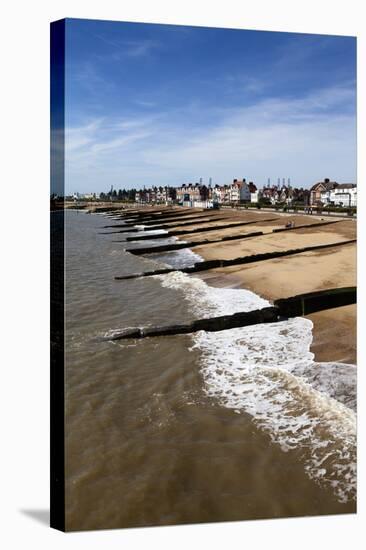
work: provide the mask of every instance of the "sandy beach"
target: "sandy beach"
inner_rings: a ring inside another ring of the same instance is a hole
[[[224,209],[212,211],[184,208],[168,209],[177,215],[163,221],[167,231],[184,230],[184,234],[177,238],[188,243],[208,242],[194,247],[193,251],[205,260],[222,259],[226,260],[250,255],[292,250],[321,245],[329,245],[325,249],[302,252],[293,255],[256,262],[250,264],[208,270],[196,275],[212,286],[248,289],[270,301],[312,291],[356,285],[356,242],[357,234],[356,219],[336,218],[325,215],[312,215],[292,214],[271,211]],[[335,361],[356,364],[356,304],[316,313],[307,317],[314,323],[312,350],[317,361]],[[291,222],[295,228],[288,231],[275,232]],[[246,237],[253,232],[263,232],[260,236]],[[236,240],[221,240],[228,237],[236,237]],[[156,207],[149,212],[157,212]]]
[[[349,243],[341,246],[331,247],[318,251],[309,251],[291,256],[256,262],[249,265],[220,268],[201,273],[199,276],[212,286],[246,288],[271,301],[277,299],[328,288],[336,288],[356,285],[356,243]],[[246,234],[255,231],[263,231],[264,235],[241,240],[219,242],[195,247],[194,251],[206,260],[217,259],[231,259],[242,256],[318,245],[338,243],[356,239],[356,220],[341,219],[334,223],[322,226],[317,224],[334,221],[325,216],[281,215],[269,212],[225,211],[227,221],[211,222],[215,225],[244,221],[257,222],[244,226],[199,233],[185,234],[182,239],[190,242],[199,241],[203,239],[216,240],[226,236]],[[308,316],[314,324],[312,350],[317,361],[338,361],[356,364],[356,304],[316,313]],[[290,221],[295,223],[295,229],[272,234],[273,229],[284,227]],[[200,225],[192,226],[195,230],[209,226],[207,221]],[[296,229],[301,224],[309,227]]]
[[[156,207],[121,215],[118,211],[87,216],[67,211],[66,379],[68,399],[66,413],[66,468],[67,530],[71,530],[205,522],[354,513],[356,489],[355,452],[356,305],[349,305],[308,315],[314,326],[299,316],[280,323],[259,324],[214,332],[205,331],[111,342],[107,338],[126,328],[185,324],[193,321],[260,309],[268,305],[262,298],[272,301],[310,291],[356,285],[356,246],[354,241],[357,227],[354,220],[300,216],[287,216],[272,212],[223,210],[217,211]],[[199,272],[184,273],[184,268],[201,259],[221,259],[321,245],[328,248]],[[115,276],[144,272],[169,265],[172,272],[161,276],[115,280]],[[133,226],[149,224],[132,233],[113,235],[113,225],[118,232],[123,218]],[[148,235],[153,226],[168,223],[173,232],[169,240],[167,233]],[[148,239],[133,243],[125,239],[134,233],[136,237],[147,234]],[[292,219],[297,228],[275,233]],[[153,247],[169,247],[167,252],[151,254]],[[129,251],[140,247],[148,250],[141,255]],[[259,231],[264,234],[246,238],[247,234]],[[174,232],[188,228],[189,232],[179,235]],[[236,239],[221,241],[224,236]],[[315,354],[315,363],[308,349]]]

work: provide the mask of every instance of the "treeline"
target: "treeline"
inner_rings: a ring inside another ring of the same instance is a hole
[[[135,201],[136,191],[135,187],[132,189],[127,189],[129,190],[122,189],[110,191],[107,193],[101,192],[99,198],[104,201],[112,199],[116,200],[127,201]]]

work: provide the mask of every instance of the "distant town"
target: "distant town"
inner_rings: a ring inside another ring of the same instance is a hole
[[[149,188],[137,189],[116,189],[112,187],[108,192],[94,193],[75,193],[65,199],[69,201],[116,201],[131,202],[141,204],[151,204],[180,205],[188,207],[211,207],[243,205],[249,207],[284,207],[304,209],[308,207],[335,209],[335,210],[350,209],[355,210],[357,206],[357,185],[353,183],[338,183],[327,178],[312,185],[309,189],[293,187],[289,180],[278,180],[276,185],[271,185],[269,180],[260,190],[254,183],[244,179],[233,179],[232,184],[218,185],[212,185],[211,178],[207,186],[202,182],[181,184],[181,186],[153,186]]]

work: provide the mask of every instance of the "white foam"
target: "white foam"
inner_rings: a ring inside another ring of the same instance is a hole
[[[199,316],[206,317],[214,315],[224,315],[242,311],[249,311],[266,307],[270,305],[268,301],[261,298],[249,290],[241,289],[219,288],[209,287],[203,280],[189,276],[179,271],[176,271],[163,276],[155,276],[161,280],[162,286],[183,291],[185,296],[189,301],[194,313]]]
[[[312,321],[302,318],[295,318],[279,323],[263,324],[217,332],[199,332],[193,336],[193,348],[199,348],[202,354],[202,373],[207,394],[224,406],[250,415],[257,426],[266,432],[285,452],[295,448],[301,456],[306,473],[318,483],[332,488],[341,503],[356,497],[356,415],[354,410],[356,406],[356,368],[352,365],[332,363],[315,363],[310,348],[312,340]],[[248,311],[269,306],[269,302],[247,290],[211,288],[203,281],[179,272],[175,272],[164,276],[159,276],[163,286],[181,290],[190,304],[195,315],[201,317],[230,314],[240,311]]]
[[[180,269],[186,267],[194,265],[194,264],[202,261],[202,257],[197,254],[193,253],[189,248],[174,251],[160,252],[150,254],[150,256],[156,260],[161,262],[174,268]]]
[[[157,229],[155,230],[150,230],[144,231],[144,234],[152,234],[150,235],[157,234],[163,234],[167,233],[167,231],[162,229]],[[134,227],[139,227],[141,228],[143,226],[136,226]],[[136,232],[140,231],[142,229],[138,229]]]

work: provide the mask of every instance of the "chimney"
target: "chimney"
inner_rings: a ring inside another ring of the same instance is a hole
[[[329,183],[330,181],[330,179],[329,178],[325,178],[324,181],[324,183]]]

